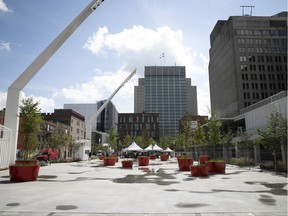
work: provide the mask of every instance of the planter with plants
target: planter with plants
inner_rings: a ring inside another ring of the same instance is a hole
[[[132,168],[133,166],[133,160],[131,159],[125,159],[121,161],[122,165],[122,168]]]
[[[104,166],[114,166],[115,165],[117,161],[117,157],[111,156],[107,156],[109,157],[104,157],[103,162],[104,162]]]
[[[226,166],[226,162],[223,160],[209,160],[207,163],[208,169],[210,173],[225,173]]]
[[[150,160],[149,156],[139,156],[137,157],[138,165],[139,166],[148,166],[149,164],[149,158]]]
[[[32,98],[22,99],[22,104],[19,106],[20,110],[20,128],[19,139],[23,144],[22,148],[22,152],[23,160],[15,161],[15,164],[9,166],[9,173],[11,182],[16,182],[35,181],[37,180],[40,167],[38,161],[30,158],[31,152],[36,148],[37,142],[36,136],[40,129],[40,125],[42,121],[39,105],[39,102],[34,102]]]
[[[191,176],[203,177],[208,176],[208,167],[205,163],[204,165],[193,165],[189,168],[191,168]]]
[[[152,154],[149,156],[151,160],[155,160],[157,157],[157,155],[156,154]]]
[[[104,155],[100,155],[99,158],[99,160],[104,160],[105,156]]]
[[[206,155],[200,155],[198,159],[199,164],[201,165],[204,164],[202,165],[206,164],[206,162],[210,160],[210,157]]]
[[[9,170],[10,180],[12,182],[18,182],[35,181],[37,180],[40,167],[37,160],[33,160],[29,161],[25,161],[17,162],[13,165],[9,166]]]
[[[161,154],[160,156],[160,160],[163,161],[167,161],[169,158],[169,154]]]
[[[178,157],[177,156],[178,166],[180,171],[190,171],[190,167],[192,166],[194,161],[193,160],[193,159],[188,157],[182,156]]]

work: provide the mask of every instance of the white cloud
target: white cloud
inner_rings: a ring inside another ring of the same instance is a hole
[[[65,88],[60,89],[59,91],[55,91],[53,96],[54,100],[59,101],[67,101],[64,103],[94,103],[101,100],[108,99],[110,96],[120,85],[128,76],[132,71],[127,71],[120,69],[114,73],[110,72],[103,72],[99,70],[95,70],[96,75],[90,79],[90,81],[85,83],[79,84]],[[118,93],[113,98],[112,102],[115,102],[115,106],[117,103],[117,108],[118,112],[125,112],[127,109],[127,103],[129,104],[133,103],[134,97],[133,99],[134,85],[137,83],[133,83],[133,85],[131,81],[120,89]],[[129,110],[128,112],[133,112],[133,110]]]
[[[24,92],[21,92],[20,95],[20,100],[22,100],[24,98],[32,97],[34,101],[39,101],[40,105],[38,106],[41,108],[41,112],[52,112],[54,110],[55,104],[54,99],[50,98],[46,98],[46,97],[30,95],[31,96],[26,96]],[[2,109],[6,107],[7,93],[5,92],[0,92],[0,109]]]
[[[6,107],[6,103],[7,93],[5,92],[1,92],[0,90],[0,110]]]
[[[208,107],[210,107],[210,96],[208,78],[208,57],[201,53],[193,52],[192,49],[186,46],[183,41],[183,33],[180,29],[175,31],[167,26],[159,27],[154,30],[145,28],[142,26],[133,26],[133,27],[114,34],[110,33],[107,27],[99,28],[97,32],[90,36],[84,46],[84,48],[89,50],[96,55],[111,59],[115,58],[113,54],[116,54],[118,59],[121,58],[124,62],[121,67],[127,70],[132,70],[137,67],[141,77],[143,77],[143,73],[144,66],[155,65],[175,65],[186,66],[186,77],[192,78],[192,85],[197,85],[198,97],[198,106],[199,114],[205,115],[208,114]],[[165,51],[165,58],[159,59],[160,55]]]
[[[0,0],[0,11],[9,12],[14,12],[10,9],[9,9],[4,1],[5,0]]]
[[[123,61],[122,65],[118,66],[118,70],[114,72],[95,69],[95,75],[86,82],[76,84],[60,89],[55,89],[52,97],[37,97],[40,101],[40,105],[43,112],[53,112],[53,108],[63,108],[63,103],[94,103],[100,100],[107,99],[135,68],[137,68],[137,75],[132,78],[115,96],[112,101],[119,112],[134,112],[134,86],[138,85],[138,78],[143,76],[144,66],[155,65],[164,65],[164,59],[159,58],[161,53],[165,52],[165,61],[165,65],[179,65],[186,66],[186,76],[192,79],[192,85],[197,85],[198,101],[198,111],[200,115],[208,115],[208,107],[210,107],[210,97],[208,77],[208,58],[200,53],[192,52],[191,49],[185,46],[183,40],[183,31],[174,31],[166,26],[157,28],[156,30],[148,29],[141,26],[135,26],[130,29],[125,29],[121,32],[114,34],[110,34],[107,27],[101,28],[89,38],[84,47],[100,57],[103,56],[111,61],[115,60],[115,52],[117,60]]]
[[[11,51],[10,44],[9,42],[5,42],[0,40],[0,50],[5,50],[9,52]]]

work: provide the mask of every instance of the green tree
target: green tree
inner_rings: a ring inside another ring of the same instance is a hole
[[[193,130],[191,126],[192,114],[190,113],[186,113],[182,121],[181,122],[181,133],[184,139],[183,146],[184,150],[187,156],[188,147],[192,146],[193,134]]]
[[[194,132],[193,141],[197,147],[201,147],[203,148],[207,144],[206,141],[206,137],[205,132],[203,127],[198,123],[196,129],[195,127]]]
[[[135,139],[136,144],[142,148],[146,147],[145,146],[143,141],[143,137],[141,136],[137,136]]]
[[[113,127],[109,129],[108,132],[108,136],[107,138],[110,145],[112,149],[117,150],[118,150],[117,147],[118,134],[114,128]]]
[[[123,147],[126,148],[132,143],[132,137],[128,134],[127,133],[122,141]]]
[[[210,120],[208,122],[208,132],[207,137],[209,146],[212,148],[213,152],[213,157],[216,158],[217,158],[217,154],[216,153],[218,144],[219,146],[220,136],[220,129],[222,125],[222,124],[218,119],[215,113],[213,112],[212,111]]]
[[[172,149],[174,149],[175,148],[174,143],[175,145],[176,138],[172,136],[164,136],[160,138],[160,144],[159,144],[163,149],[167,149],[165,148],[170,147]]]
[[[254,151],[254,141],[250,140],[251,134],[247,133],[248,132],[244,132],[240,135],[241,137],[241,141],[237,143],[237,145],[238,149],[243,151],[244,153],[244,155],[245,161],[249,163],[249,169],[250,167],[250,161],[249,154],[253,149]]]
[[[147,133],[145,129],[143,131],[142,129],[141,136],[137,136],[135,140],[135,141],[141,148],[145,148],[145,147],[149,146],[149,135],[148,137]]]
[[[156,142],[151,136],[148,140],[149,146],[150,144],[154,145]]]
[[[233,145],[232,140],[234,136],[234,133],[232,131],[228,131],[228,132],[221,135],[220,142],[222,144],[223,148],[223,153],[225,161],[229,161],[231,157],[231,153],[230,149]]]
[[[19,106],[20,110],[20,117],[22,120],[20,127],[20,132],[22,139],[24,143],[23,148],[23,159],[27,161],[30,157],[29,151],[35,149],[37,145],[37,140],[36,136],[37,134],[40,130],[40,125],[43,121],[41,117],[41,110],[39,107],[39,101],[35,102],[34,103],[33,98],[26,98],[21,101],[21,105]]]
[[[63,157],[63,153],[65,149],[65,147],[72,143],[72,137],[68,135],[64,129],[62,129],[57,133],[53,134],[51,138],[51,143],[50,147],[53,149],[57,149],[58,151],[59,159],[62,159]]]
[[[258,129],[258,134],[263,137],[261,144],[269,151],[274,155],[274,164],[276,168],[277,155],[281,150],[281,146],[283,152],[286,152],[286,154],[282,154],[284,158],[283,158],[285,161],[285,156],[287,153],[287,118],[283,117],[279,112],[273,112],[275,113],[271,113],[266,128],[260,129]]]
[[[182,153],[185,149],[184,150],[185,143],[185,139],[183,135],[181,134],[176,134],[175,147],[175,152],[179,152],[182,151]]]

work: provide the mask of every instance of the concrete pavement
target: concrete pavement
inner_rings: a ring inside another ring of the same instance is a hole
[[[287,178],[268,172],[262,172],[256,169],[249,170],[245,168],[239,168],[235,166],[227,165],[226,174],[211,175],[207,178],[191,177],[189,172],[179,172],[176,160],[172,158],[165,162],[158,160],[151,160],[148,167],[138,167],[136,160],[132,169],[123,169],[119,161],[116,166],[103,167],[103,162],[97,159],[85,162],[54,164],[40,168],[38,181],[21,183],[10,183],[8,170],[0,171],[0,216],[29,216],[67,216],[128,215],[132,216],[137,215],[177,215],[210,216],[218,215],[227,216],[287,216]]]

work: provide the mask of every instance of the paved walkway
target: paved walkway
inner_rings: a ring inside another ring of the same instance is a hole
[[[66,216],[127,215],[131,216],[140,215],[165,216],[163,215],[221,216],[287,216],[287,178],[258,170],[250,170],[227,165],[226,174],[211,175],[207,178],[191,177],[189,172],[179,172],[175,158],[165,162],[155,159],[146,167],[139,167],[135,161],[132,169],[123,169],[119,161],[116,166],[103,167],[103,161],[95,160],[84,162],[61,164],[54,164],[40,168],[38,181],[22,183],[10,183],[8,170],[0,171],[0,216]]]

